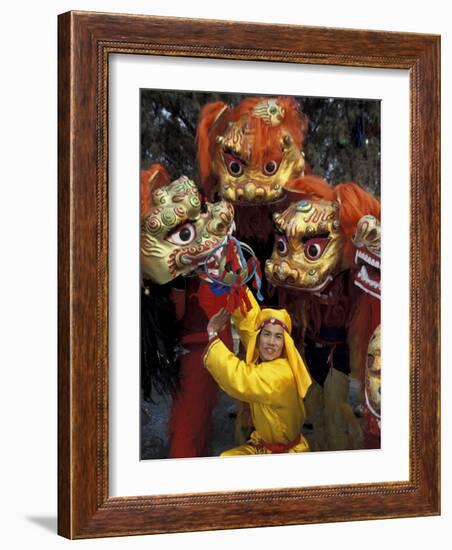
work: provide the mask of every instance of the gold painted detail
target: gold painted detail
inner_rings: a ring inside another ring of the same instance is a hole
[[[149,279],[158,284],[163,284],[180,275],[185,275],[197,269],[211,250],[225,239],[233,223],[233,206],[223,201],[206,205],[206,212],[201,212],[201,202],[196,184],[184,176],[165,187],[157,189],[152,196],[153,206],[141,223],[141,267],[142,277]]]
[[[285,114],[284,108],[279,105],[276,99],[268,99],[263,101],[256,106],[253,111],[254,116],[261,118],[267,124],[271,126],[276,126],[280,125],[284,118]]]
[[[289,286],[296,289],[314,292],[322,292],[334,278],[343,268],[343,257],[344,237],[337,225],[339,212],[332,202],[318,199],[309,201],[300,201],[291,205],[282,213],[276,213],[273,217],[278,232],[275,237],[275,243],[271,259],[266,262],[265,270],[267,278],[273,283],[280,286]]]

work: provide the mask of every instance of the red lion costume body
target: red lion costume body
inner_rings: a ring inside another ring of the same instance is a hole
[[[217,196],[234,204],[236,229],[235,233],[238,239],[250,245],[262,263],[270,255],[272,243],[272,213],[283,210],[294,200],[285,189],[286,183],[290,180],[304,174],[306,167],[302,150],[308,120],[293,97],[266,98],[262,97],[251,97],[241,101],[234,109],[222,102],[206,104],[201,112],[197,130],[198,161],[201,183],[211,201]]]
[[[294,265],[282,257],[276,270],[266,267],[267,281],[279,287],[277,297],[280,305],[287,308],[298,321],[299,345],[303,346],[308,366],[320,386],[327,384],[328,392],[319,392],[321,403],[314,406],[316,410],[326,407],[322,422],[326,425],[326,443],[320,443],[319,448],[358,448],[361,444],[361,433],[348,402],[348,373],[362,380],[368,341],[376,315],[375,308],[353,282],[354,250],[352,237],[361,217],[368,213],[380,218],[380,203],[356,184],[348,183],[333,187],[320,178],[308,175],[309,169],[305,164],[302,150],[307,127],[307,119],[294,99],[289,97],[244,99],[234,109],[221,102],[208,104],[202,109],[197,132],[198,158],[201,181],[209,197],[218,195],[234,204],[237,237],[251,245],[262,264],[270,257],[274,238],[273,228],[274,220],[288,212],[295,214],[292,207],[303,199],[323,202],[312,209],[317,212],[305,226],[307,232],[293,237],[312,243],[312,250],[321,249],[321,262],[327,257],[324,282],[312,264],[314,257],[303,263],[307,277],[302,278]],[[337,237],[334,250],[322,232],[331,220],[337,222]],[[341,427],[329,421],[334,417],[342,417]],[[301,259],[298,248],[293,260]],[[278,259],[278,252],[275,248],[272,259]]]
[[[359,220],[353,239],[355,250],[354,283],[362,292],[359,305],[350,331],[355,334],[356,340],[361,343],[360,349],[368,341],[367,356],[365,366],[360,373],[361,377],[360,381],[364,390],[364,400],[363,407],[365,448],[380,448],[380,388],[381,366],[380,331],[381,314],[380,301],[381,243],[380,223],[374,216],[366,215]]]
[[[289,309],[297,324],[300,344],[304,345],[304,356],[313,377],[324,390],[318,392],[317,401],[313,408],[318,424],[326,434],[320,438],[319,447],[334,450],[360,447],[362,436],[348,401],[349,385],[348,374],[362,381],[365,368],[368,342],[374,328],[376,315],[375,306],[354,282],[355,255],[356,249],[352,240],[360,219],[367,214],[380,218],[380,204],[373,196],[354,183],[345,183],[332,187],[323,179],[311,175],[288,182],[287,187],[297,192],[302,199],[289,206],[283,213],[274,215],[276,237],[272,258],[267,261],[265,270],[268,281],[279,288],[280,305]]]
[[[164,167],[154,165],[141,173],[141,270],[143,279],[141,336],[142,340],[141,368],[144,397],[151,398],[151,389],[161,394],[170,392],[173,397],[169,426],[170,458],[206,456],[211,423],[211,414],[216,401],[217,385],[202,363],[202,355],[208,340],[206,329],[209,318],[226,304],[227,295],[215,296],[210,290],[210,285],[194,274],[210,252],[227,237],[232,227],[233,219],[233,207],[225,202],[211,204],[202,202],[195,184],[184,176],[172,183]],[[228,346],[232,347],[231,330],[225,330],[220,336]]]

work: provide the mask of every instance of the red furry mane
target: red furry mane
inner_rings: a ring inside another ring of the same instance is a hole
[[[226,104],[222,102],[215,102],[205,105],[201,111],[196,135],[197,151],[201,182],[204,184],[210,173],[213,150],[211,146],[211,132],[214,126],[218,123],[218,119],[221,113],[229,109]]]

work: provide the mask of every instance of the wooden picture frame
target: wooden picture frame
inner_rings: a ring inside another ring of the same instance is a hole
[[[59,407],[58,533],[69,538],[79,538],[250,527],[432,515],[440,514],[440,373],[439,369],[440,331],[440,236],[439,219],[440,197],[440,37],[430,35],[274,25],[82,12],[70,12],[59,16],[58,195],[59,222],[58,265],[59,312],[58,317],[58,393]],[[126,54],[253,60],[356,67],[408,69],[410,77],[410,372],[409,481],[280,489],[133,497],[109,497],[108,485],[108,186],[108,93],[109,55]]]

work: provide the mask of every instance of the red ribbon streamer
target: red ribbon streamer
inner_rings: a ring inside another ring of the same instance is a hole
[[[250,311],[251,307],[251,303],[247,295],[245,288],[238,283],[231,285],[226,307],[226,309],[231,313],[239,307],[241,311],[242,315],[246,315],[247,311]]]

